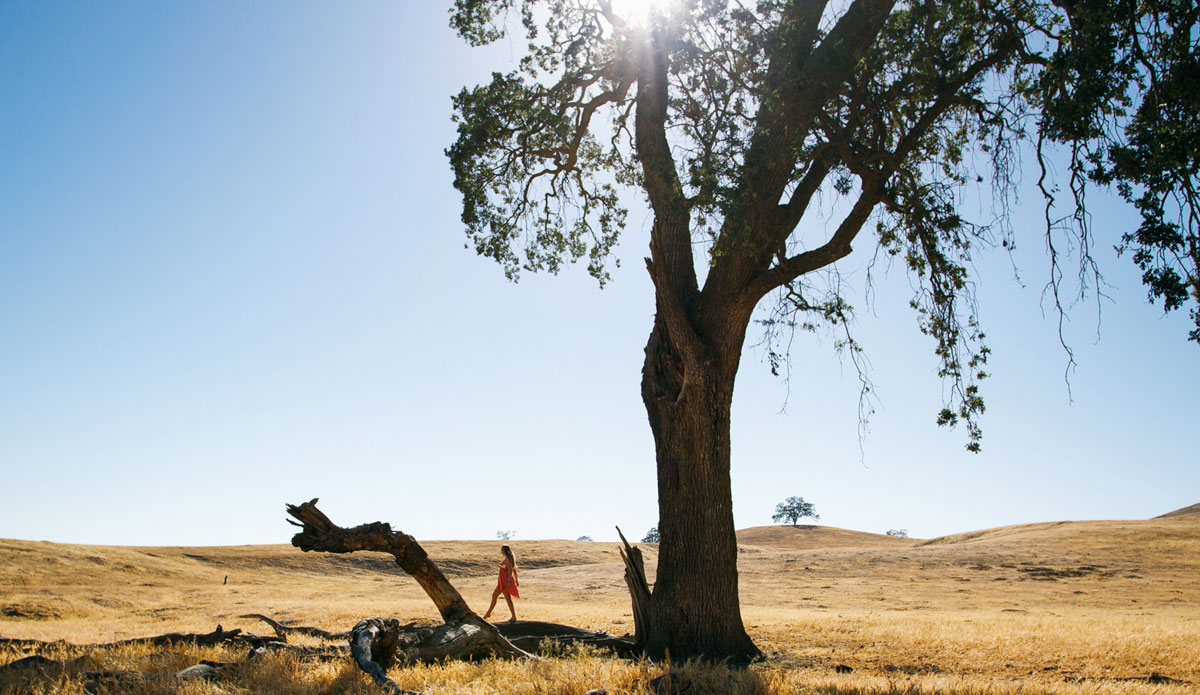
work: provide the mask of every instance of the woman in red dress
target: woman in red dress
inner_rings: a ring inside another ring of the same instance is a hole
[[[503,593],[511,614],[510,622],[516,622],[516,616],[512,598],[519,598],[517,569],[513,553],[508,545],[503,545],[501,549],[502,561],[500,565],[497,585],[493,593],[490,606],[483,618],[485,620],[490,616],[496,605],[498,597]]]

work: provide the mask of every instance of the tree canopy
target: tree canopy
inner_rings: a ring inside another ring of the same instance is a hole
[[[1075,249],[1079,275],[1094,285],[1102,280],[1091,253],[1098,242],[1085,208],[1089,184],[1114,188],[1140,211],[1142,224],[1111,239],[1141,267],[1149,294],[1169,311],[1189,304],[1197,327],[1189,338],[1200,341],[1200,300],[1197,179],[1200,154],[1196,5],[1183,0],[1048,3],[1044,0],[950,0],[941,2],[680,0],[657,3],[651,20],[634,23],[600,0],[456,0],[451,23],[471,43],[499,40],[519,21],[529,46],[518,68],[454,97],[460,138],[448,151],[464,202],[462,218],[477,251],[498,261],[510,277],[587,258],[588,271],[604,283],[625,216],[617,186],[642,189],[660,224],[654,239],[663,254],[679,256],[673,269],[651,269],[672,284],[696,286],[695,267],[706,273],[702,289],[682,292],[688,302],[736,291],[752,305],[773,293],[773,311],[762,322],[776,337],[819,324],[844,325],[851,307],[832,265],[847,255],[863,228],[872,228],[879,254],[902,259],[918,284],[912,302],[922,331],[932,336],[950,396],[939,423],[967,422],[970,449],[978,448],[979,386],[988,352],[974,309],[969,264],[977,249],[1017,242],[1006,216],[1023,142],[1034,150],[1046,199],[1045,237],[1051,256],[1050,285],[1057,305],[1066,249]],[[989,182],[999,216],[971,220],[960,206],[966,185]],[[1069,163],[1065,181],[1054,181],[1048,161],[1055,145]],[[691,222],[669,233],[669,219]],[[849,335],[838,346],[858,350]],[[708,257],[693,260],[694,246]]]
[[[801,497],[791,496],[776,506],[772,519],[776,523],[785,521],[796,527],[799,520],[807,517],[818,521],[820,517],[815,511],[815,506]]]
[[[853,311],[837,264],[858,244],[874,248],[874,263],[904,265],[914,288],[910,301],[919,329],[931,337],[946,395],[937,423],[965,425],[968,450],[979,451],[988,348],[976,311],[971,263],[979,251],[1041,237],[1049,255],[1048,290],[1060,314],[1070,302],[1062,279],[1070,272],[1095,292],[1104,282],[1094,249],[1112,243],[1140,268],[1151,299],[1170,311],[1189,305],[1196,328],[1188,337],[1200,343],[1200,198],[1200,66],[1197,5],[1182,0],[658,0],[645,15],[628,14],[613,0],[455,0],[450,23],[471,44],[490,43],[517,31],[527,44],[517,67],[453,97],[459,139],[446,150],[463,200],[462,222],[477,253],[496,259],[510,278],[583,260],[603,286],[626,215],[619,188],[641,192],[654,219],[646,264],[657,302],[642,373],[642,395],[655,441],[659,496],[660,554],[648,622],[648,653],[744,660],[760,655],[741,625],[729,470],[731,397],[748,327],[755,320],[766,330],[772,369],[784,364],[794,331],[828,327],[857,365],[860,348],[847,327]],[[1016,229],[1010,216],[1025,158],[1031,158],[1044,203],[1041,229]],[[1110,189],[1141,213],[1137,229],[1111,229],[1090,219],[1087,196]]]

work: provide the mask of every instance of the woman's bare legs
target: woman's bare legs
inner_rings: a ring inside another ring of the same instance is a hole
[[[511,616],[510,622],[514,622],[518,619],[516,617],[514,605],[512,600],[508,593],[504,592],[504,597],[509,608]]]
[[[488,610],[482,618],[486,620],[490,617],[496,605],[499,596],[503,593],[506,602],[509,608],[511,616],[510,622],[516,622],[516,617],[514,605],[510,596],[498,587],[494,590]]]
[[[497,602],[498,596],[501,594],[501,590],[498,586],[494,591],[492,596],[490,606],[482,618],[486,621],[493,611]],[[510,608],[511,606],[511,600],[506,596],[505,598],[509,600]]]

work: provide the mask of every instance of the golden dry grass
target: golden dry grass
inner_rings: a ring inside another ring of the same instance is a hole
[[[693,692],[860,694],[1191,693],[1200,685],[1200,515],[1191,514],[1143,521],[1049,523],[1000,528],[921,542],[819,527],[770,527],[739,531],[742,606],[748,630],[770,658],[742,673],[692,667]],[[218,622],[262,633],[265,626],[236,616],[251,611],[339,630],[370,614],[437,621],[431,602],[385,555],[306,555],[288,546],[193,548],[129,548],[0,541],[0,636],[88,643],[174,631],[209,632]],[[522,569],[521,617],[571,623],[621,633],[632,629],[629,605],[615,544],[560,541],[512,542]],[[581,693],[592,688],[640,694],[663,666],[621,661],[586,652],[542,663],[449,664],[392,670],[400,686],[430,692]],[[146,693],[374,693],[375,686],[348,664],[311,664],[280,656],[238,670],[221,684],[147,684],[136,689]],[[429,542],[424,545],[477,610],[484,608],[494,582],[496,542]],[[245,655],[225,649],[182,649],[161,657],[142,647],[91,651],[90,667],[166,672],[206,659],[237,662]],[[79,680],[67,677],[54,680],[0,679],[0,693],[82,693]],[[1187,683],[1147,683],[1152,673]],[[27,652],[0,652],[0,665]],[[651,570],[655,563],[654,546],[643,546]],[[79,656],[83,651],[60,648],[61,655]]]

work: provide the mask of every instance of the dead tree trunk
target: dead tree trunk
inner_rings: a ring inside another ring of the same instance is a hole
[[[444,659],[515,658],[537,658],[527,651],[537,649],[541,641],[549,639],[564,643],[582,643],[613,650],[624,657],[640,654],[642,650],[635,640],[553,623],[522,621],[492,625],[474,613],[413,537],[391,529],[388,523],[375,522],[348,529],[339,527],[316,507],[317,498],[297,506],[287,505],[288,513],[298,521],[288,521],[303,529],[292,538],[292,544],[304,551],[345,553],[363,550],[390,553],[401,568],[417,581],[434,602],[445,623],[440,626],[413,627],[389,618],[369,618],[360,622],[348,633],[352,654],[357,664],[379,684],[395,692],[402,691],[386,677],[386,668],[393,662],[439,661]],[[280,636],[292,630],[331,639],[345,633],[332,633],[314,628],[286,626],[260,614],[248,614],[267,622]],[[640,553],[632,548],[629,553],[636,554],[640,568]],[[641,582],[645,585],[643,570]]]
[[[625,566],[625,579],[631,598],[635,629],[634,640],[639,649],[645,649],[647,637],[650,633],[652,621],[651,608],[651,591],[646,577],[643,558],[640,549],[630,545],[619,528],[617,527],[623,546],[619,551]]]
[[[335,525],[316,505],[315,499],[297,506],[287,505],[287,512],[299,522],[288,521],[303,529],[292,538],[292,545],[304,551],[347,553],[358,551],[375,551],[391,554],[402,569],[416,580],[433,601],[444,621],[448,623],[476,619],[480,624],[487,625],[472,612],[457,590],[453,587],[412,536],[391,529],[388,523],[374,522],[347,529]]]
[[[507,621],[493,625],[511,644],[530,653],[540,652],[544,642],[548,640],[564,644],[582,644],[611,650],[622,657],[636,657],[642,654],[631,636],[614,636],[602,631],[594,631],[563,624],[539,621]],[[332,632],[316,627],[285,625],[263,614],[245,614],[239,617],[260,619],[271,626],[281,640],[291,633],[308,635],[331,641],[353,641],[361,625],[352,630],[341,632]],[[399,653],[395,656],[403,661],[412,660],[406,654],[406,650],[425,641],[439,629],[435,627],[417,627],[417,623],[410,623],[396,627],[401,639],[397,646]],[[343,657],[348,653],[346,646],[332,647],[306,647],[279,642],[273,642],[263,648],[292,651],[307,656],[323,657],[339,652]]]
[[[394,632],[394,644],[379,652],[386,660],[398,657],[407,661],[430,661],[448,658],[471,659],[490,656],[500,658],[537,658],[512,644],[492,625],[476,615],[412,536],[393,530],[388,523],[376,522],[347,529],[338,526],[316,507],[316,498],[299,506],[287,505],[287,512],[299,522],[288,521],[303,529],[292,538],[292,544],[304,551],[339,553],[374,551],[391,554],[402,569],[416,580],[433,601],[446,624],[436,628],[418,628],[406,631],[417,640],[401,639],[399,622],[389,619],[371,619],[359,623],[351,633],[352,650],[372,628],[377,635],[368,639],[377,641]],[[375,625],[371,620],[383,621]]]

